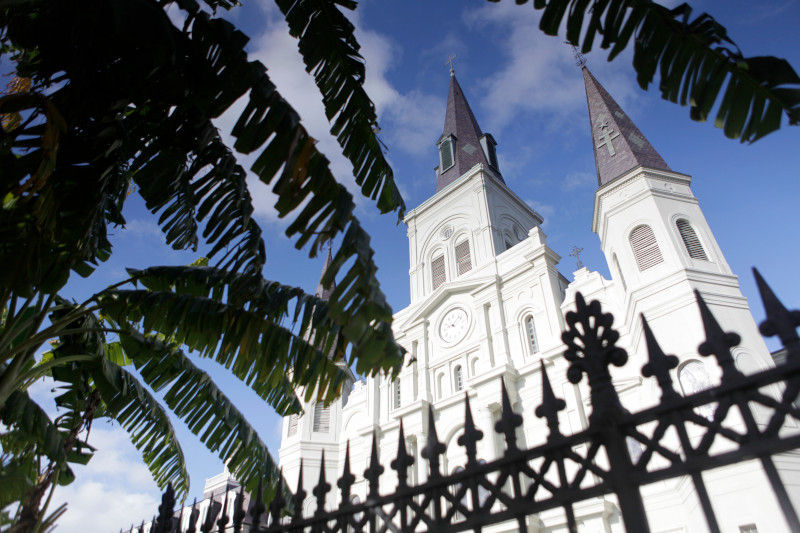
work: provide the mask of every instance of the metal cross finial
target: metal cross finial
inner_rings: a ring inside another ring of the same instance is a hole
[[[456,57],[455,53],[454,55],[450,55],[446,63],[447,64],[449,64],[450,70],[450,76],[454,76],[455,71],[454,70],[454,66],[453,64]]]
[[[577,269],[580,269],[584,267],[584,265],[581,260],[580,255],[582,253],[583,249],[576,246],[573,246],[572,250],[570,251],[569,255],[575,257],[576,259],[576,263]]]
[[[607,149],[610,157],[615,155],[615,150],[612,143],[612,140],[619,136],[619,133],[609,127],[609,122],[605,115],[601,115],[597,120],[598,124],[597,129],[600,130],[599,136],[601,140],[597,144],[596,146],[598,150],[605,145]]]
[[[576,64],[579,68],[583,68],[586,64],[586,60],[585,56],[581,53],[580,49],[574,44],[568,41],[564,41],[564,44],[568,44],[572,48],[573,54]]]

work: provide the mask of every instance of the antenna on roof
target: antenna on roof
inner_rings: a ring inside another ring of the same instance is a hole
[[[574,44],[568,41],[564,41],[564,44],[568,44],[572,49],[574,58],[577,66],[581,68],[585,66],[586,62],[586,58],[581,52],[579,48]]]
[[[449,64],[450,70],[450,76],[454,76],[455,71],[454,70],[454,66],[453,64],[456,57],[455,53],[454,55],[450,55],[446,63],[447,64]]]

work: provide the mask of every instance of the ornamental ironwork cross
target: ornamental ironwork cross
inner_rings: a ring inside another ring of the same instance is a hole
[[[612,142],[612,140],[619,136],[619,133],[610,128],[608,120],[603,115],[599,120],[598,129],[601,131],[600,136],[602,140],[596,144],[598,151],[604,144],[607,148],[610,156],[615,156],[615,151]]]
[[[584,265],[581,260],[580,257],[581,252],[582,254],[583,249],[576,246],[575,247],[574,245],[569,255],[575,257],[576,261],[577,269],[580,269],[584,267]]]
[[[453,64],[456,57],[456,55],[450,55],[447,61],[446,60],[446,64],[449,64],[450,70],[450,75],[453,76],[454,74],[454,66]]]

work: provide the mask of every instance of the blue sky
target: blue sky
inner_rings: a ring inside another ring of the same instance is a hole
[[[537,14],[529,5],[493,4],[478,0],[441,2],[366,0],[352,16],[367,63],[367,88],[379,112],[383,138],[399,186],[410,209],[434,193],[435,142],[441,132],[448,85],[447,57],[456,54],[456,73],[481,127],[497,139],[500,167],[508,186],[544,216],[549,245],[563,257],[559,269],[571,280],[575,262],[568,254],[573,244],[584,248],[583,261],[591,269],[609,273],[596,236],[591,231],[592,204],[596,181],[582,77],[562,37],[546,37],[537,30]],[[673,170],[693,175],[693,190],[758,320],[762,317],[749,268],[756,264],[787,304],[798,305],[800,294],[795,274],[800,257],[800,211],[797,206],[800,195],[800,128],[786,128],[750,146],[729,140],[711,123],[690,122],[687,109],[662,101],[656,91],[644,92],[635,83],[629,53],[608,64],[602,51],[588,56],[588,66],[631,117]],[[92,441],[100,450],[89,466],[79,469],[77,482],[57,492],[55,500],[70,502],[70,509],[61,521],[61,531],[108,531],[139,521],[156,511],[158,491],[119,428],[99,423],[92,429]],[[251,37],[250,53],[269,67],[269,73],[283,95],[297,108],[340,180],[354,191],[348,163],[338,154],[312,80],[305,72],[279,13],[269,2],[247,2],[226,15]],[[729,0],[693,2],[694,9],[714,14],[747,55],[780,55],[800,68],[797,28],[800,21],[800,0],[766,0],[759,3]],[[125,267],[188,263],[200,254],[173,251],[165,246],[154,217],[134,195],[126,208],[127,228],[114,230],[115,255],[88,280],[72,279],[65,292],[77,298],[123,278]],[[395,311],[409,302],[407,242],[404,228],[392,215],[381,216],[369,201],[359,199],[359,216],[372,237],[382,287]],[[291,248],[271,207],[272,198],[264,186],[251,179],[251,189],[267,244],[266,277],[314,291],[322,264]],[[244,412],[276,455],[279,444],[279,418],[254,395],[212,363],[199,361]],[[222,464],[176,421],[192,477],[191,496],[200,496],[204,479],[220,472]],[[220,128],[229,130],[237,116],[230,112],[218,121]],[[41,398],[51,385],[37,386]]]

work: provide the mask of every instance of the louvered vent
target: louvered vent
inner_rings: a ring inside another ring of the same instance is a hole
[[[462,366],[456,366],[454,370],[454,377],[455,391],[459,391],[463,390],[463,381]]]
[[[532,315],[528,315],[525,320],[525,326],[527,338],[528,346],[530,354],[534,354],[538,352],[538,345],[535,327],[534,319]]]
[[[432,284],[433,290],[437,289],[440,285],[446,281],[446,274],[444,256],[440,256],[433,259],[431,266],[432,272]]]
[[[298,423],[298,415],[292,414],[289,418],[288,432],[288,436],[293,436],[297,433]]]
[[[399,377],[394,383],[394,408],[397,409],[401,407],[401,385]]]
[[[680,219],[675,222],[686,249],[690,257],[695,259],[708,260],[708,258],[700,242],[694,229],[688,221],[684,219]]]
[[[648,225],[642,225],[635,228],[630,235],[630,241],[639,270],[643,271],[663,262],[663,258],[652,230]]]
[[[454,164],[453,157],[452,143],[452,139],[447,139],[440,144],[441,171],[446,170]]]
[[[330,408],[326,407],[321,403],[315,404],[313,426],[313,432],[329,432],[330,426]]]
[[[455,250],[456,259],[458,275],[464,274],[472,269],[471,260],[470,249],[468,240],[465,240],[456,245]]]

